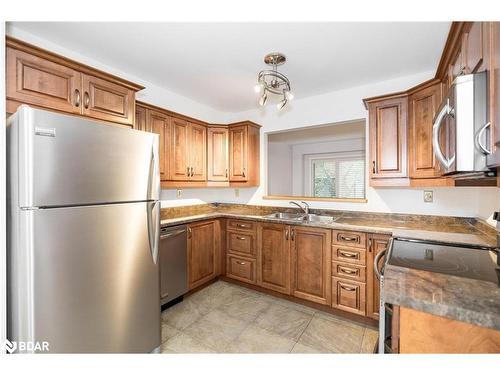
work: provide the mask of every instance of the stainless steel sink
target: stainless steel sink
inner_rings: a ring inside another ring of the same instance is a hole
[[[296,213],[280,212],[276,212],[278,213],[273,213],[265,216],[266,218],[270,218],[286,220],[290,220],[307,222],[322,223],[333,223],[335,220],[335,218],[331,216],[312,214]]]
[[[300,213],[276,212],[278,213],[273,213],[265,216],[266,218],[270,218],[288,220],[303,220],[304,214]]]

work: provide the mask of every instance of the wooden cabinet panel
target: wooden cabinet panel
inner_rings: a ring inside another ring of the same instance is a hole
[[[491,153],[487,158],[488,165],[491,167],[500,167],[500,22],[490,22],[489,27],[490,48],[489,52],[490,56],[489,65],[490,70],[489,73],[489,116],[491,124],[490,128],[491,132],[490,140]]]
[[[168,161],[170,138],[170,118],[163,113],[150,110],[148,113],[148,122],[147,127],[151,132],[159,135],[159,154],[160,180],[169,180],[169,165]]]
[[[228,219],[227,222],[227,228],[230,229],[236,229],[240,231],[255,231],[257,226],[255,222],[243,220],[233,219]]]
[[[247,163],[248,135],[248,128],[245,124],[240,126],[236,126],[229,129],[230,148],[229,162],[230,166],[229,181],[247,181],[248,176]]]
[[[38,106],[67,112],[80,114],[82,105],[83,95],[81,84],[81,73],[75,70],[59,64],[37,57],[25,52],[8,47],[6,50],[6,93],[7,99]]]
[[[336,261],[364,265],[366,264],[366,250],[359,248],[352,248],[341,246],[334,245],[332,248],[332,259]]]
[[[150,131],[148,130],[147,121],[147,110],[146,108],[139,105],[136,105],[135,111],[134,128],[134,129],[142,131]]]
[[[188,159],[189,151],[188,147],[189,131],[188,122],[182,119],[172,117],[171,124],[171,133],[172,137],[170,153],[170,179],[175,180],[188,181],[190,172],[188,169],[189,165],[189,157]]]
[[[379,316],[379,304],[380,298],[379,281],[376,276],[374,270],[374,260],[376,255],[381,251],[385,250],[391,237],[387,235],[372,234],[370,236],[367,257],[366,269],[367,279],[367,292],[366,315],[377,320]]]
[[[232,255],[228,255],[227,260],[226,273],[228,277],[245,282],[252,284],[256,284],[256,261],[253,259],[245,258]]]
[[[333,243],[343,245],[354,247],[358,247],[363,249],[366,248],[366,237],[367,237],[366,233],[360,232],[345,231],[341,231],[333,230]]]
[[[331,272],[331,230],[295,226],[291,228],[292,270],[293,279],[292,286],[292,295],[296,297],[327,305],[331,304],[331,282],[330,278]]]
[[[332,276],[362,282],[366,282],[366,267],[358,265],[346,263],[341,263],[332,261]]]
[[[189,179],[192,181],[206,181],[207,177],[206,172],[206,154],[207,156],[206,137],[207,131],[205,126],[191,123],[189,123],[189,141],[188,145],[190,174]]]
[[[92,76],[84,74],[82,77],[82,85],[83,93],[82,104],[83,114],[89,117],[109,121],[120,123],[132,126],[134,117],[135,105],[134,99],[135,95],[134,91],[114,83]]]
[[[407,177],[407,96],[396,98],[383,100],[376,102],[369,103],[370,151],[371,160],[370,173],[370,178],[396,178]]]
[[[282,224],[260,223],[258,227],[258,285],[273,290],[286,294],[290,294],[290,227]]]
[[[228,181],[229,165],[228,132],[228,128],[219,128],[209,127],[207,131],[208,145],[208,181]]]
[[[466,73],[474,73],[478,71],[483,61],[483,22],[473,22],[468,32],[464,35],[465,55],[465,69]]]
[[[332,277],[332,307],[334,307],[343,310],[360,315],[365,315],[365,284],[359,282]]]
[[[464,58],[463,53],[463,48],[461,47],[457,52],[454,59],[452,61],[449,68],[449,86],[453,83],[454,79],[460,75],[464,74],[465,70],[465,67],[463,61]]]
[[[442,99],[441,87],[441,83],[437,82],[431,86],[418,91],[411,95],[409,99],[409,144],[408,146],[410,171],[409,172],[411,178],[430,178],[439,176],[441,173],[440,165],[435,156],[432,142],[433,120]]]
[[[228,253],[234,253],[247,256],[254,257],[256,256],[256,243],[254,234],[252,234],[241,232],[236,232],[228,231],[226,235],[227,239],[227,249],[226,247]]]
[[[219,274],[220,245],[220,232],[218,221],[214,220],[195,223],[188,225],[188,278],[189,290],[205,283]]]

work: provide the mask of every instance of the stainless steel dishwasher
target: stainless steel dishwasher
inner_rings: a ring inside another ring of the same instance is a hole
[[[161,228],[160,235],[160,271],[161,287],[160,296],[162,305],[171,301],[183,295],[188,291],[187,268],[187,228],[184,224],[180,226]]]

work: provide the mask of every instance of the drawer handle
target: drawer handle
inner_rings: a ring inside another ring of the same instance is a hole
[[[241,228],[245,228],[248,226],[244,224],[238,224],[240,223],[236,224],[236,226]]]
[[[244,240],[247,238],[238,236],[236,238],[239,240]]]
[[[80,91],[77,89],[75,89],[74,93],[75,97],[75,101],[74,105],[77,107],[79,107],[81,103],[81,98]]]
[[[339,269],[341,273],[352,275],[354,274],[358,274],[358,271],[356,270],[351,269],[342,267],[339,268]]]
[[[354,287],[349,287],[342,285],[340,285],[341,288],[347,291],[354,291],[357,289]]]
[[[84,105],[85,109],[88,109],[90,104],[90,97],[88,92],[85,92],[84,95]]]
[[[356,236],[357,237],[352,237],[340,235],[340,239],[344,241],[358,241],[358,237]]]
[[[246,263],[247,262],[236,261],[237,264],[241,265],[245,265]]]
[[[358,258],[358,254],[356,253],[347,252],[343,251],[340,251],[340,255],[344,257],[351,258],[356,258],[356,259]]]

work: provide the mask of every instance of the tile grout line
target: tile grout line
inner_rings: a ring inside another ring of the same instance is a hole
[[[316,315],[316,312],[313,312],[312,316],[307,325],[295,342],[295,343],[290,352],[288,353],[292,353],[293,350],[299,341],[300,339],[303,335]]]

